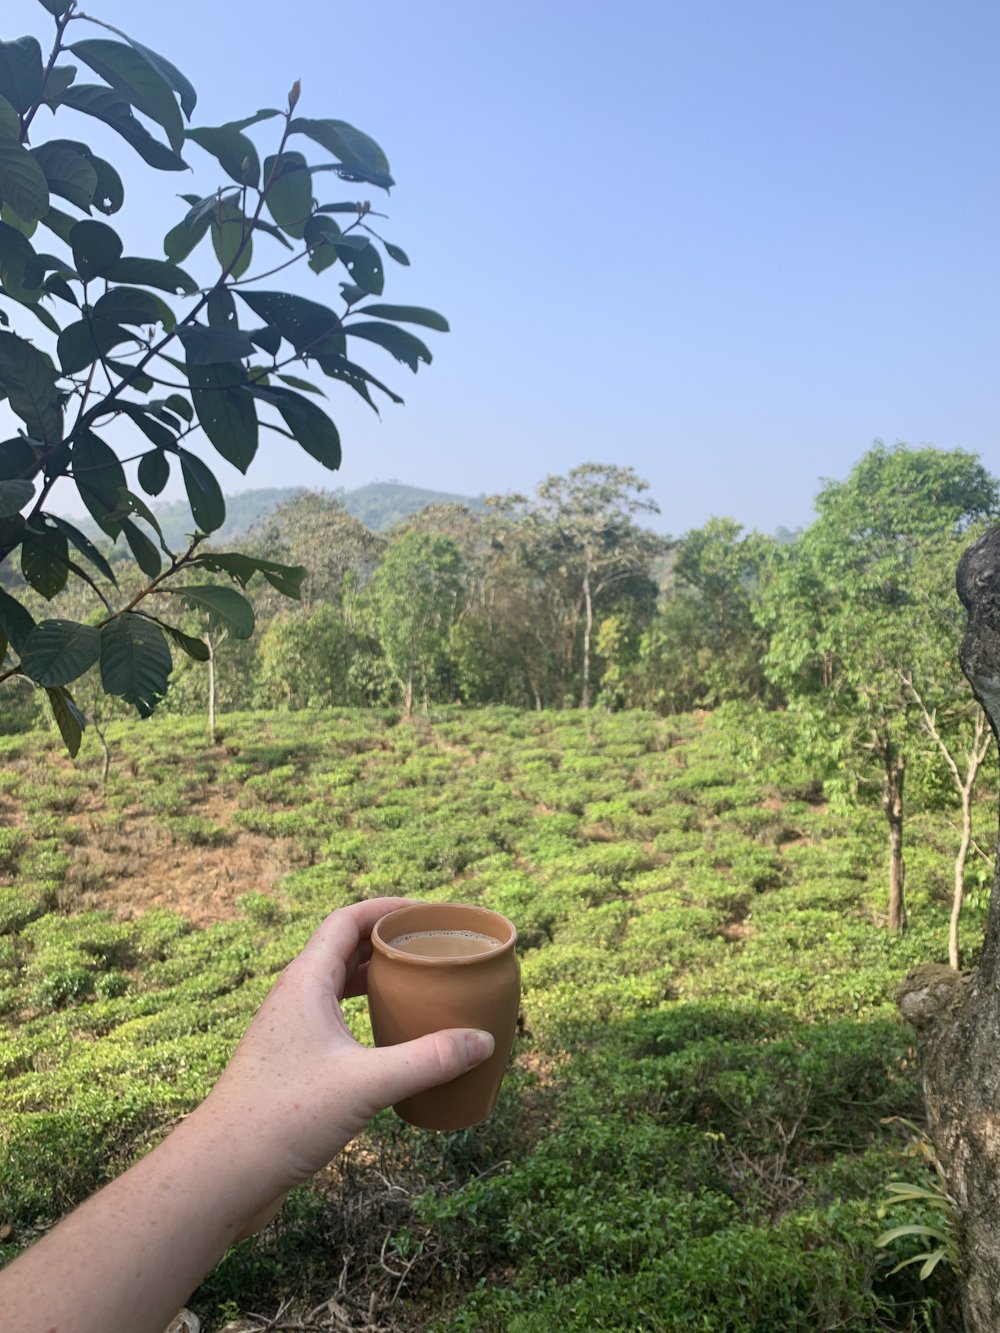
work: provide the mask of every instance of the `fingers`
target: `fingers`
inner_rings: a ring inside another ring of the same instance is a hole
[[[374,1104],[380,1109],[419,1092],[451,1081],[487,1059],[493,1054],[495,1043],[493,1036],[488,1032],[472,1029],[446,1029],[405,1043],[376,1049],[366,1053],[370,1061],[368,1089]]]
[[[367,941],[373,928],[381,918],[391,912],[412,904],[416,900],[394,897],[386,897],[369,900],[338,909],[325,918],[309,940],[300,956],[321,967],[329,967],[334,963],[347,964],[363,942]]]

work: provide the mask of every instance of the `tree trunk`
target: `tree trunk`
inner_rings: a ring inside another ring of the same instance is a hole
[[[916,1031],[930,1134],[956,1204],[956,1236],[962,1255],[961,1296],[966,1333],[995,1333],[1000,1327],[1000,989],[1000,875],[995,875],[983,948],[976,971],[965,977],[939,964],[916,968],[900,988],[901,1011]],[[1000,725],[1000,528],[993,528],[966,550],[958,566],[958,592],[970,618],[960,651],[961,665],[997,736]]]
[[[215,647],[210,634],[205,634],[204,641],[208,648],[208,725],[209,741],[212,746],[216,745],[217,741],[216,712],[216,666]]]
[[[411,662],[408,671],[404,694],[404,700],[405,718],[408,720],[412,718],[413,706],[413,667]]]
[[[583,645],[581,708],[588,708],[590,704],[590,654],[593,620],[593,604],[591,592],[589,570],[584,570],[583,591],[585,610],[585,617]]]
[[[906,928],[905,894],[904,890],[905,872],[903,853],[903,793],[905,773],[905,757],[899,753],[891,743],[887,741],[884,752],[883,807],[889,824],[889,888],[888,925],[891,930],[901,932]]]
[[[953,900],[949,928],[949,963],[956,972],[959,967],[958,936],[959,921],[964,898],[964,873],[971,841],[972,818],[971,809],[974,775],[971,780],[961,790],[962,818],[962,831],[954,868]]]

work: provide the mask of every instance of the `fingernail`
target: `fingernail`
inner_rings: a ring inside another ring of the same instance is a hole
[[[474,1030],[466,1033],[465,1039],[468,1057],[471,1064],[478,1064],[490,1057],[493,1053],[495,1048],[495,1040],[492,1034],[483,1030]]]

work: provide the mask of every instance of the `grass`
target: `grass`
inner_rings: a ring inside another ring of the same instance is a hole
[[[246,1310],[313,1309],[329,1297],[383,1329],[533,1330],[922,1330],[953,1327],[953,1277],[942,1265],[926,1284],[875,1245],[884,1183],[915,1170],[897,1117],[920,1116],[912,1049],[891,997],[913,963],[945,960],[951,838],[946,815],[924,810],[915,822],[907,935],[893,938],[883,930],[885,842],[875,815],[826,810],[810,774],[794,769],[759,777],[740,769],[723,728],[703,717],[443,710],[408,726],[378,712],[227,716],[220,747],[206,749],[200,719],[121,728],[112,737],[116,758],[104,791],[94,750],[72,765],[46,736],[0,738],[0,762],[15,779],[0,785],[0,1223],[7,1257],[140,1152],[205,1094],[274,977],[329,909],[384,892],[485,903],[518,923],[524,987],[519,1039],[496,1116],[477,1130],[436,1135],[406,1127],[388,1111],[315,1185],[299,1190],[267,1232],[236,1247],[190,1301],[209,1333]],[[183,877],[208,854],[228,858],[241,885],[208,921],[115,891],[127,856],[133,884]],[[266,893],[252,877],[262,841],[287,850],[288,872]],[[984,925],[985,896],[976,896],[961,925],[964,960],[970,962]],[[363,1002],[348,1002],[351,1028],[367,1040]]]

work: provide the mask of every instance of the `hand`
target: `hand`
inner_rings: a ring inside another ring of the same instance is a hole
[[[295,960],[284,970],[247,1030],[215,1089],[192,1117],[227,1117],[235,1133],[253,1136],[279,1195],[324,1167],[379,1110],[417,1092],[452,1080],[493,1054],[493,1038],[489,1033],[463,1029],[446,1030],[392,1047],[374,1049],[361,1046],[349,1032],[339,1004],[343,998],[365,993],[367,966],[372,953],[370,933],[379,919],[413,900],[383,897],[341,909],[327,917]],[[280,1199],[253,1219],[253,1230],[280,1206]]]
[[[158,1333],[233,1241],[256,1230],[275,1213],[288,1189],[323,1167],[378,1110],[409,1095],[457,1077],[493,1053],[491,1035],[452,1029],[382,1050],[364,1049],[349,1033],[339,1005],[344,996],[364,993],[371,929],[380,918],[408,900],[384,899],[354,905],[331,914],[276,982],[214,1090],[160,1145],[77,1209],[0,1274],[0,1325],[24,1333],[50,1333],[57,1327],[80,1333]]]

